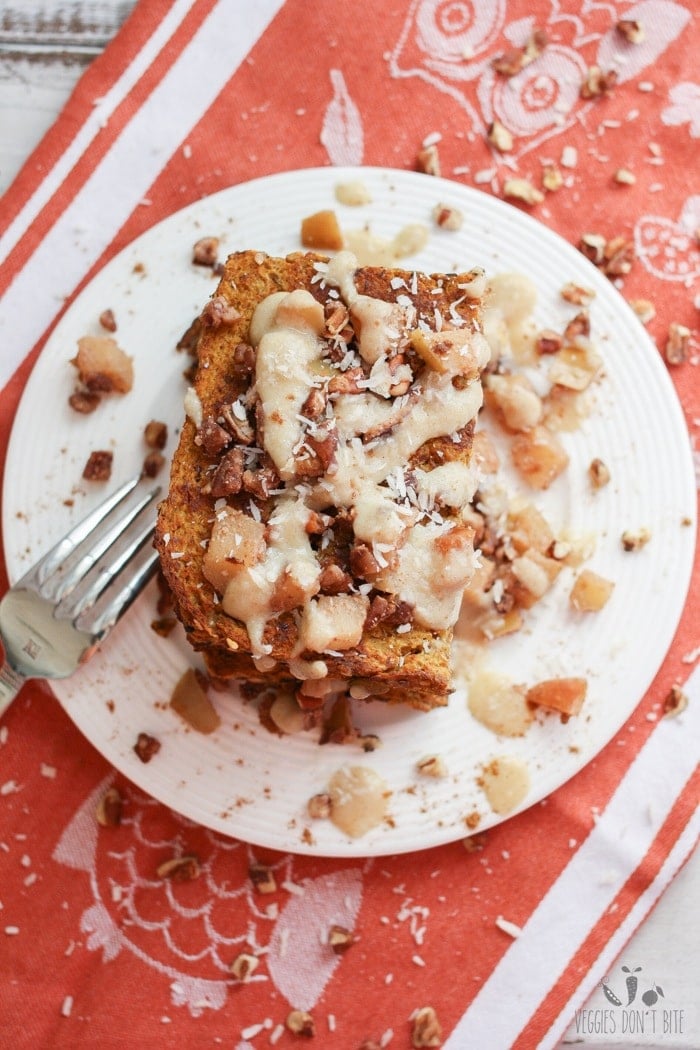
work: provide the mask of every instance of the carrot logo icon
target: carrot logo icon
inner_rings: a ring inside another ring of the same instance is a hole
[[[627,975],[625,982],[628,1002],[624,1003],[608,984],[605,979],[600,983],[607,1000],[614,1006],[630,1006],[635,1000],[638,988],[638,979],[636,975],[641,971],[642,967],[636,967],[632,969],[625,965],[620,968]],[[646,1005],[650,1005],[645,997],[641,996]]]
[[[638,984],[638,980],[636,974],[641,971],[641,967],[636,967],[632,972],[628,967],[623,965],[621,968],[623,972],[627,973],[626,986],[628,995],[627,1006],[631,1005],[636,996]]]

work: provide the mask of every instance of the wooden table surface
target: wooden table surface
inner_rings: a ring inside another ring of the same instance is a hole
[[[106,45],[133,8],[133,0],[12,0],[0,8],[0,194],[8,187],[32,150],[49,128],[87,65]],[[675,999],[687,1003],[688,1022],[685,1036],[658,1033],[654,1036],[577,1032],[572,1025],[562,1045],[581,1043],[590,1046],[632,1049],[636,1046],[695,1050],[699,1036],[700,934],[700,860],[696,855],[679,875],[615,964],[616,971],[622,962],[643,966],[646,973],[657,973],[657,979],[673,985]]]

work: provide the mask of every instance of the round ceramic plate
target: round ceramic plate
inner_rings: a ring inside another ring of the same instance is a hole
[[[185,816],[230,836],[281,850],[332,856],[378,855],[419,849],[462,838],[476,813],[482,830],[505,819],[492,811],[479,784],[482,768],[501,755],[520,759],[529,769],[530,788],[519,810],[551,793],[586,764],[615,733],[639,702],[665,656],[684,604],[694,549],[694,484],[686,430],[669,376],[643,328],[613,286],[571,246],[513,206],[455,183],[401,171],[326,168],[281,174],[237,186],[194,204],[151,229],[105,266],[62,317],[35,366],[18,411],[8,452],[4,497],[4,542],[9,573],[13,581],[104,494],[104,487],[80,479],[89,449],[114,449],[113,487],[139,469],[144,454],[143,427],[152,418],[168,423],[171,452],[181,420],[186,359],[174,346],[215,287],[211,271],[191,265],[192,244],[204,234],[221,237],[220,255],[249,247],[280,255],[299,248],[300,218],[322,208],[335,208],[345,231],[368,226],[378,236],[391,238],[409,223],[423,223],[432,229],[425,248],[400,263],[406,268],[438,272],[483,266],[490,272],[528,272],[538,288],[537,323],[559,329],[574,311],[558,295],[564,280],[593,288],[592,333],[606,363],[590,414],[580,428],[563,436],[572,465],[538,503],[556,529],[596,538],[590,567],[616,582],[612,599],[598,615],[576,616],[568,610],[569,570],[563,571],[549,595],[529,613],[525,631],[492,644],[483,663],[524,683],[563,674],[586,676],[589,686],[584,712],[564,725],[556,716],[537,720],[522,738],[498,737],[471,718],[463,690],[453,693],[448,707],[426,714],[374,702],[357,706],[356,721],[363,732],[378,734],[382,746],[368,755],[353,745],[320,745],[314,732],[279,738],[260,726],[255,706],[232,694],[213,694],[223,725],[211,736],[191,730],[167,705],[175,681],[196,660],[179,628],[165,640],[150,628],[155,615],[155,584],[141,597],[93,659],[70,679],[53,683],[53,690],[79,729],[112,764],[141,788]],[[128,396],[108,398],[91,416],[79,417],[66,405],[76,377],[70,364],[79,336],[99,332],[98,316],[109,307],[116,315],[118,343],[135,359],[135,384]],[[344,836],[330,821],[308,819],[307,802],[341,766],[360,764],[377,770],[390,789],[389,820],[357,840]],[[353,208],[336,203],[335,187],[359,178],[371,193],[372,203]],[[438,201],[462,210],[465,222],[458,232],[437,230],[430,217]],[[607,462],[613,481],[592,497],[585,470],[595,455]],[[152,733],[163,745],[151,763],[141,764],[132,748],[139,732]],[[632,555],[621,551],[621,532],[644,527],[652,533],[650,543]],[[420,777],[415,764],[427,754],[441,755],[449,774],[442,778]]]

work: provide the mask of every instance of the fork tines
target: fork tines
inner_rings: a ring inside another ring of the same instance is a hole
[[[155,502],[160,492],[160,485],[144,490],[139,487],[140,476],[128,481],[91,512],[51,549],[16,585],[35,591],[44,599],[56,603],[55,616],[60,619],[73,620],[78,628],[98,636],[106,632],[142,589],[156,567],[158,556],[151,543],[155,516]]]

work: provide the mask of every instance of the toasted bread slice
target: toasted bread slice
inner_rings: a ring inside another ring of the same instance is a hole
[[[481,272],[438,276],[357,265],[344,251],[332,259],[306,252],[277,259],[251,250],[228,257],[217,291],[200,315],[196,378],[186,398],[187,416],[172,466],[169,493],[160,508],[156,536],[161,565],[192,646],[203,654],[212,674],[250,681],[316,681],[316,689],[347,687],[352,695],[367,695],[426,709],[446,703],[450,685],[451,630],[474,563],[471,531],[461,515],[473,494],[477,479],[470,461],[474,421],[482,401],[480,375],[490,353],[480,330]]]

